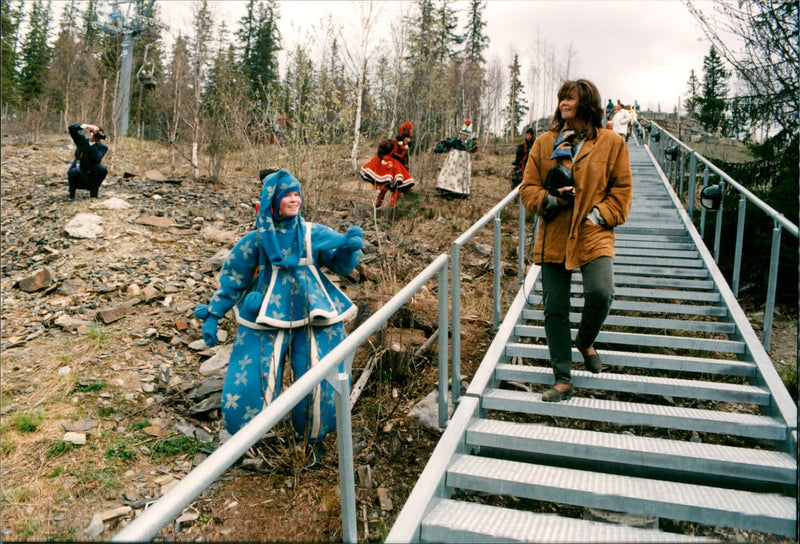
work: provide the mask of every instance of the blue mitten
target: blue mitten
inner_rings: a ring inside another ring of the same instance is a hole
[[[218,318],[213,315],[209,315],[204,322],[202,329],[202,336],[204,341],[208,347],[214,347],[218,341],[217,335],[218,323]]]
[[[346,240],[340,247],[344,249],[356,250],[360,250],[363,246],[363,230],[356,226],[351,226],[347,231],[345,235]]]
[[[196,318],[204,320],[210,315],[208,305],[199,305],[194,309],[194,314]]]

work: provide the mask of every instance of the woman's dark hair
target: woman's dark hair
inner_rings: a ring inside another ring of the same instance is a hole
[[[585,122],[586,126],[586,139],[596,138],[597,128],[602,127],[603,109],[601,101],[601,96],[596,86],[591,81],[584,79],[579,79],[574,81],[565,81],[560,88],[557,95],[559,103],[573,92],[577,93],[578,101],[577,118]],[[558,105],[550,124],[549,130],[560,132],[566,123],[562,116]]]

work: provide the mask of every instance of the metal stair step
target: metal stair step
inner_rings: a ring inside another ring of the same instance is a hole
[[[595,343],[603,343],[658,347],[665,347],[677,349],[697,350],[741,354],[745,352],[746,346],[744,342],[736,341],[698,338],[681,336],[675,336],[601,331],[598,335]],[[540,338],[545,338],[544,327],[527,325],[517,325],[514,333],[521,337]],[[570,329],[573,341],[577,333],[576,329]]]
[[[614,290],[614,297],[636,297],[648,299],[661,299],[691,301],[706,302],[716,302],[720,300],[720,295],[717,291],[709,292],[703,292],[679,290],[667,289],[650,289],[623,287],[616,286]],[[570,288],[570,294],[576,294],[584,293],[582,284],[572,282]],[[541,282],[537,281],[534,288],[537,291],[541,291]]]
[[[664,313],[680,315],[693,315],[716,316],[720,317],[728,315],[728,309],[723,306],[716,306],[685,304],[646,302],[631,300],[623,300],[615,299],[612,304],[611,311],[631,311],[653,313]],[[533,307],[542,304],[542,299],[541,295],[533,294],[528,297],[528,304]],[[573,298],[569,301],[572,307],[583,307],[585,303],[584,298]]]
[[[682,250],[670,249],[661,247],[655,248],[630,247],[622,246],[615,246],[615,252],[617,256],[624,255],[634,255],[652,257],[660,257],[680,259],[697,259],[699,256],[699,252],[695,250]]]
[[[681,241],[652,241],[648,239],[624,238],[616,237],[615,248],[633,248],[652,249],[652,248],[661,249],[691,251],[696,251],[696,247],[691,242]]]
[[[705,525],[741,528],[794,537],[796,518],[796,500],[776,494],[767,494],[601,473],[466,455],[455,455],[447,473],[447,486],[454,489],[465,489],[602,509],[694,522]]]
[[[689,289],[710,290],[714,289],[714,284],[712,280],[708,279],[688,279],[676,278],[654,277],[614,274],[614,281],[615,285],[634,285],[656,287],[668,287],[684,289]],[[582,281],[582,276],[576,274],[572,281]]]
[[[797,464],[795,459],[783,452],[672,440],[662,438],[637,436],[505,421],[478,419],[471,424],[466,433],[467,443],[474,446],[483,446],[523,452],[608,463],[672,470],[704,477],[724,476],[755,481],[765,481],[786,484],[795,484],[797,476]]]
[[[605,319],[605,325],[674,330],[685,330],[731,334],[735,332],[736,328],[734,323],[703,321],[684,319],[668,319],[637,317],[611,314]],[[522,317],[527,320],[544,321],[544,310],[523,310]],[[569,315],[570,322],[577,323],[581,321],[581,314],[572,311]]]
[[[680,268],[660,266],[627,265],[616,263],[614,269],[615,273],[649,276],[683,277],[686,278],[698,278],[703,279],[709,276],[708,270],[704,268]]]
[[[770,395],[767,390],[754,386],[694,380],[678,379],[604,372],[596,374],[587,371],[573,370],[571,374],[573,386],[580,389],[590,389],[625,392],[649,395],[665,396],[759,405],[764,406],[770,404]],[[496,378],[502,381],[511,381],[552,385],[555,381],[551,367],[508,364],[498,364],[495,373]]]
[[[445,499],[437,499],[432,502],[432,508],[422,522],[420,536],[421,542],[435,542],[459,544],[500,543],[510,542],[531,543],[596,543],[621,542],[707,542],[712,540],[697,537],[565,517],[552,514],[530,512],[475,503]]]
[[[751,414],[709,410],[578,397],[557,403],[541,401],[542,394],[498,389],[488,389],[481,399],[481,406],[485,409],[607,422],[627,426],[644,426],[722,434],[770,440],[786,440],[787,428],[772,418]]]
[[[668,266],[684,268],[704,268],[704,262],[698,258],[670,258],[658,255],[650,256],[638,256],[622,254],[617,254],[614,260],[615,264],[623,265],[652,266]]]
[[[730,375],[752,377],[756,375],[756,365],[750,362],[659,354],[632,353],[612,350],[599,350],[605,365],[639,368],[666,370],[684,372]],[[540,345],[516,343],[510,343],[506,346],[505,355],[509,357],[523,357],[533,359],[549,361],[549,353],[547,345]],[[577,350],[573,350],[572,358],[573,362],[582,362],[582,357]]]

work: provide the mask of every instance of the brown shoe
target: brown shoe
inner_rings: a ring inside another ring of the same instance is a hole
[[[586,369],[591,372],[596,374],[601,372],[602,368],[602,362],[601,358],[597,352],[593,347],[591,347],[586,350],[579,350],[584,360],[584,364]],[[595,352],[592,354],[588,354],[589,349],[593,350]]]
[[[555,386],[545,392],[542,396],[542,400],[545,402],[559,402],[563,400],[567,400],[572,397],[573,389],[572,385],[569,385],[567,389],[563,391],[559,390]]]

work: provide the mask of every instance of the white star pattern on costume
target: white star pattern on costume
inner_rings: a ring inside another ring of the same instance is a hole
[[[244,283],[244,275],[234,270],[233,270],[229,273],[230,279],[240,285]]]
[[[236,337],[234,342],[234,346],[239,346],[244,345],[244,331],[241,331],[237,332]]]
[[[243,358],[239,361],[240,368],[245,369],[248,365],[253,363],[253,360],[248,356],[250,355],[245,354]]]
[[[232,394],[228,393],[226,402],[225,407],[227,409],[238,409],[238,400],[240,399],[240,395],[236,394]]]
[[[281,250],[283,257],[287,257],[291,254],[292,250],[291,248],[286,248]]]
[[[211,299],[211,304],[214,304],[220,302],[220,296],[219,291],[218,291],[214,293]]]
[[[280,294],[273,294],[273,296],[271,298],[271,302],[274,304],[279,306],[281,303],[282,295]]]
[[[247,408],[246,406],[246,412],[243,418],[244,421],[248,421],[255,417],[259,412],[260,410],[257,408],[248,406]]]
[[[336,299],[334,302],[334,306],[335,306],[338,312],[340,312],[344,309],[345,305],[344,301],[340,299]]]
[[[242,371],[244,372],[239,372],[235,373],[236,379],[234,383],[236,384],[234,385],[247,385],[247,379],[246,372]]]
[[[242,252],[242,256],[247,259],[253,251],[253,249],[251,246],[251,242],[249,239],[247,242],[243,243],[240,247],[240,248]]]

